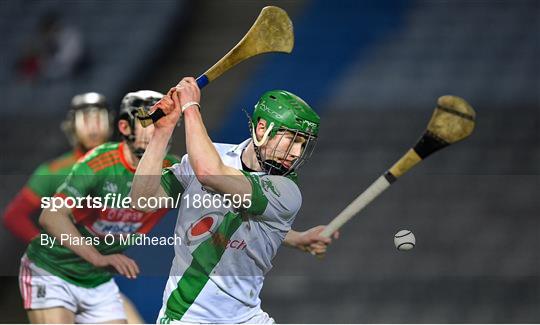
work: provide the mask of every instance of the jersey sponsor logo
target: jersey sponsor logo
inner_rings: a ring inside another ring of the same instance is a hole
[[[238,241],[240,240],[229,240],[227,245],[226,248],[231,248],[240,250],[244,250],[247,246],[247,244],[244,240]]]
[[[215,246],[221,246],[225,248],[226,249],[230,248],[238,250],[243,250],[247,247],[247,243],[242,239],[242,240],[236,240],[229,239],[228,241],[224,234],[216,233],[212,235],[212,241]]]
[[[230,248],[240,250],[244,250],[247,246],[246,240],[228,240],[223,234],[217,233],[217,229],[223,220],[223,214],[219,212],[216,212],[205,215],[193,223],[191,225],[186,232],[186,237],[188,238],[187,245],[194,245],[202,242],[210,237],[212,238],[213,245],[225,247],[225,249]]]
[[[206,188],[205,186],[201,186],[201,190],[204,192],[214,195],[220,195],[219,193],[212,191],[211,190]]]
[[[212,238],[214,245],[224,247],[225,249],[230,248],[240,250],[244,250],[247,246],[247,244],[244,239],[240,240],[236,240],[238,239],[232,240],[227,240],[223,234],[214,234],[213,233]]]
[[[114,221],[135,222],[140,222],[143,218],[145,216],[144,212],[132,209],[107,209],[101,213],[101,219],[109,221]]]
[[[186,232],[186,236],[189,244],[195,244],[199,243],[203,241],[211,235],[214,234],[221,221],[223,218],[223,214],[219,212],[216,212],[205,215],[193,223],[191,225]]]
[[[103,190],[106,192],[113,193],[117,193],[118,191],[118,185],[109,181],[105,181],[105,183],[103,187]]]
[[[142,226],[142,222],[137,223],[123,222],[113,222],[105,220],[98,220],[91,227],[94,232],[100,235],[113,234],[129,234],[136,233],[138,229]]]
[[[80,217],[81,221],[89,230],[98,235],[105,235],[110,233],[115,234],[125,234],[136,233],[142,227],[149,222],[150,222],[160,215],[153,212],[144,212],[132,209],[107,209],[104,211],[95,211],[95,209],[83,209]],[[97,218],[94,220],[88,220],[91,218]]]
[[[281,196],[280,192],[276,189],[273,183],[268,179],[263,179],[262,182],[262,186],[265,191],[268,192],[268,190],[272,191],[275,195],[279,197]]]
[[[66,183],[65,183],[61,185],[57,192],[60,192],[65,191],[69,193],[74,197],[82,197],[83,195],[74,187],[70,185],[66,185]]]

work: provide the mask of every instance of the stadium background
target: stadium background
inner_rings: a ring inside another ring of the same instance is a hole
[[[125,92],[141,89],[166,90],[184,75],[199,75],[240,39],[264,5],[276,4],[289,11],[295,27],[296,45],[292,55],[268,55],[243,63],[203,90],[203,114],[215,142],[237,142],[247,137],[247,121],[240,109],[251,109],[261,92],[273,88],[289,89],[306,99],[322,116],[322,128],[317,150],[300,175],[304,203],[294,227],[300,229],[327,222],[406,150],[420,134],[428,120],[437,97],[447,93],[465,97],[478,113],[478,127],[470,139],[435,155],[404,178],[342,230],[342,235],[322,262],[294,250],[281,248],[262,293],[263,308],[280,322],[294,323],[345,322],[540,322],[540,304],[539,135],[539,19],[539,1],[514,0],[510,1],[239,1],[4,1],[0,2],[0,39],[1,129],[2,138],[0,204],[2,210],[38,164],[68,149],[68,144],[59,128],[71,97],[77,92],[96,91],[104,93],[115,108]],[[13,69],[25,43],[35,35],[39,19],[51,11],[58,13],[65,23],[80,30],[90,63],[85,70],[67,78],[22,80]],[[161,304],[161,294],[173,251],[134,248],[127,252],[141,264],[144,275],[136,281],[118,280],[123,291],[132,298],[147,321],[152,323]],[[0,322],[25,322],[15,274],[24,247],[2,227],[0,231]],[[417,247],[409,253],[397,252],[391,238],[398,229],[410,229],[417,235]],[[172,213],[152,232],[157,235],[171,235],[176,216]],[[185,153],[182,128],[176,132],[172,152]]]

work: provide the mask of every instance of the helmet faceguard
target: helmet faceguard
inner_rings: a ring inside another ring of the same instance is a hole
[[[91,92],[79,94],[72,98],[71,105],[65,120],[62,122],[61,127],[70,142],[72,146],[77,146],[86,151],[91,149],[95,146],[105,142],[111,135],[113,130],[112,125],[113,117],[105,98],[102,94]]]
[[[315,147],[320,123],[320,118],[307,103],[297,96],[289,92],[281,90],[275,90],[264,93],[255,106],[250,125],[256,156],[261,167],[267,174],[287,175],[299,169],[310,157]],[[261,139],[257,138],[256,131],[257,125],[261,119],[266,120],[266,129]],[[300,152],[294,149],[300,147]]]
[[[119,119],[121,120],[125,120],[129,123],[130,129],[130,135],[122,135],[126,142],[131,152],[140,159],[143,155],[145,151],[145,148],[138,147],[135,145],[136,139],[135,130],[137,117],[136,119],[137,110],[142,109],[148,112],[164,95],[158,92],[149,90],[142,90],[135,92],[131,92],[125,95],[121,103]]]

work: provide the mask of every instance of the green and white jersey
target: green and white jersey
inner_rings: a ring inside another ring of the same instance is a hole
[[[175,196],[182,191],[182,198],[175,230],[175,234],[183,239],[182,245],[175,246],[175,255],[164,294],[163,304],[158,322],[167,322],[177,320],[184,322],[217,323],[238,323],[246,321],[257,313],[261,312],[259,295],[262,288],[265,274],[272,268],[272,260],[289,230],[301,205],[301,194],[295,182],[287,177],[244,172],[252,184],[251,207],[240,210],[225,207],[216,200],[211,203],[201,206],[195,203],[196,195],[201,195],[203,204],[206,196],[208,202],[216,196],[223,198],[223,195],[213,193],[204,188],[194,175],[186,154],[180,163],[163,170],[162,185],[170,196]],[[225,165],[242,170],[241,153],[251,140],[247,140],[240,145],[214,144]]]

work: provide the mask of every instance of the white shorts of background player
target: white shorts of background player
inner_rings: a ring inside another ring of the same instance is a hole
[[[50,273],[36,265],[24,255],[21,261],[21,265],[19,273],[19,285],[25,309],[30,310],[63,307],[75,313],[75,323],[97,323],[121,319],[126,319],[126,315],[124,311],[123,302],[117,285],[113,279],[94,288],[86,288],[75,285],[66,281],[61,278]]]

